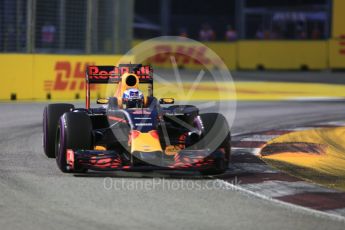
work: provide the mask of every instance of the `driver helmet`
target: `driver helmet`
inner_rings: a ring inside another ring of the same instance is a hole
[[[123,108],[127,109],[128,108],[142,108],[144,103],[144,97],[143,93],[139,90],[134,88],[131,88],[124,91],[122,98],[122,102]]]

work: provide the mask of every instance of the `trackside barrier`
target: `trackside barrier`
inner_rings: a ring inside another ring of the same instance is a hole
[[[317,70],[329,68],[328,61],[328,41],[263,41],[256,40],[252,41],[222,42],[205,42],[204,45],[213,50],[222,60],[230,70],[243,69],[264,69],[287,70],[305,70],[309,69],[313,70]],[[181,41],[154,41],[146,44],[150,47],[143,53],[140,49],[140,52],[134,48],[133,54],[140,60],[145,60],[152,65],[167,68],[172,68],[171,56],[175,57],[178,66],[191,69],[197,69],[204,65],[207,65],[208,51],[202,46],[192,43]],[[133,47],[140,43],[140,39],[133,42]],[[197,59],[206,61],[197,62]]]
[[[328,54],[327,41],[240,41],[238,44],[238,67],[241,69],[263,69],[286,70],[308,70],[306,69],[317,70],[328,68],[327,58]]]
[[[205,42],[204,44],[218,54],[225,64],[230,70],[241,69],[248,69],[252,70],[259,69],[288,70],[305,70],[309,69],[313,70],[330,69],[345,69],[345,29],[344,25],[345,19],[345,0],[332,0],[332,21],[331,26],[332,28],[331,39],[314,41],[310,40],[301,41],[273,40],[242,40],[235,42]],[[151,56],[148,62],[155,66],[166,67],[171,67],[170,56],[175,56],[178,66],[192,69],[196,69],[200,68],[201,64],[207,64],[207,52],[197,45],[182,40],[180,41],[155,41],[151,43],[150,48],[146,50],[145,56]],[[141,40],[134,40],[133,46],[140,44]],[[195,62],[195,58],[205,61],[200,63]],[[141,55],[134,51],[134,55]]]
[[[332,69],[345,69],[345,34],[341,36],[340,35],[339,39],[334,39],[330,40],[329,45],[329,67]]]
[[[138,49],[137,45],[144,41],[136,40],[133,43],[133,53],[138,61],[155,66],[166,68],[169,68],[173,67],[171,57],[174,56],[176,63],[179,67],[190,69],[199,69],[206,65],[211,68],[220,61],[223,61],[228,68],[235,69],[236,67],[236,43],[216,42],[207,42],[202,45],[196,43],[180,40],[182,41],[169,41],[165,40],[161,41],[151,41],[145,42],[145,50],[143,50],[141,45]],[[217,59],[211,60],[215,58],[204,45],[205,45],[215,52],[222,60]]]
[[[333,7],[332,8],[332,38],[336,38],[335,39],[339,38],[345,34],[345,29],[344,24],[345,20],[345,16],[344,12],[345,8],[345,1],[343,0],[333,0],[332,3]]]
[[[50,99],[63,100],[83,98],[85,93],[85,70],[87,65],[116,65],[123,56],[119,55],[59,55],[31,54],[0,54],[0,68],[2,72],[0,80],[0,100],[33,100],[39,100]],[[105,86],[93,87],[91,97],[104,96],[105,92]],[[122,60],[125,62],[133,62],[134,56],[127,56]]]

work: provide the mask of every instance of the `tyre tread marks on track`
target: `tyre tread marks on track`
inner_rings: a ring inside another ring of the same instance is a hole
[[[341,192],[337,190],[331,189],[296,178],[285,173],[272,168],[262,161],[259,157],[261,149],[265,146],[267,142],[276,137],[295,131],[328,127],[345,127],[345,120],[338,122],[331,122],[309,125],[311,126],[296,127],[291,129],[269,130],[253,133],[236,135],[232,137],[232,164],[230,164],[229,169],[226,173],[217,178],[230,183],[236,182],[236,186],[239,186],[244,189],[275,199],[285,202],[345,217],[345,192]]]

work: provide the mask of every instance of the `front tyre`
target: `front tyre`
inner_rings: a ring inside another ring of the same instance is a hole
[[[226,119],[222,114],[216,113],[208,113],[204,114],[200,114],[200,117],[203,123],[204,129],[204,137],[201,141],[205,148],[212,149],[213,153],[210,157],[214,160],[214,165],[213,169],[210,169],[201,171],[202,174],[217,174],[224,173],[228,167],[230,162],[231,152],[231,136],[230,129],[228,123]]]
[[[77,169],[72,170],[67,167],[66,157],[66,153],[67,149],[78,150],[83,150],[91,149],[92,143],[92,126],[91,121],[89,117],[86,113],[82,112],[68,112],[63,115],[60,119],[57,130],[55,150],[56,154],[56,161],[58,166],[61,171],[65,173],[72,172],[82,172],[86,170],[75,168]]]
[[[43,115],[43,147],[45,155],[49,158],[55,158],[55,146],[56,134],[59,118],[66,112],[68,112],[74,109],[74,106],[71,104],[57,103],[59,104],[50,104],[45,107]]]

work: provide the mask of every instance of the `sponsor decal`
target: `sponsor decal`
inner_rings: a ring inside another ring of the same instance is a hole
[[[151,112],[146,110],[140,109],[133,111],[132,114],[141,114],[150,115],[151,113]]]
[[[112,81],[118,81],[124,73],[132,73],[136,75],[141,79],[151,79],[151,71],[150,66],[146,65],[148,66],[143,66],[138,69],[133,70],[126,66],[122,67],[112,66],[89,66],[88,68],[88,72],[90,81],[104,80],[107,81],[107,80]]]
[[[170,112],[165,113],[166,116],[180,116],[184,115],[184,113]]]
[[[151,126],[154,124],[150,123],[137,123],[134,125],[139,126]]]
[[[340,49],[339,50],[339,54],[344,55],[345,55],[345,34],[341,36],[341,39],[339,43]]]
[[[73,63],[69,61],[57,61],[54,66],[55,76],[54,80],[49,80],[44,82],[44,91],[62,91],[71,90],[69,91],[78,90],[84,90],[85,86],[85,73],[87,66],[95,64],[92,62],[79,62]],[[96,89],[96,85],[90,85],[92,90]]]
[[[180,150],[181,152],[181,148],[179,146],[175,145],[169,145],[167,146],[166,146],[165,150],[165,154],[168,155],[176,155]]]
[[[182,44],[178,45],[164,44],[158,44],[153,47],[155,55],[150,58],[149,61],[151,63],[158,64],[171,63],[171,56],[175,57],[177,63],[185,65],[187,64],[202,65],[207,65],[211,63],[211,60],[207,56],[207,47],[198,45],[192,45]]]
[[[118,117],[112,116],[108,116],[108,119],[111,120],[124,123],[126,123],[128,122],[124,119]]]

